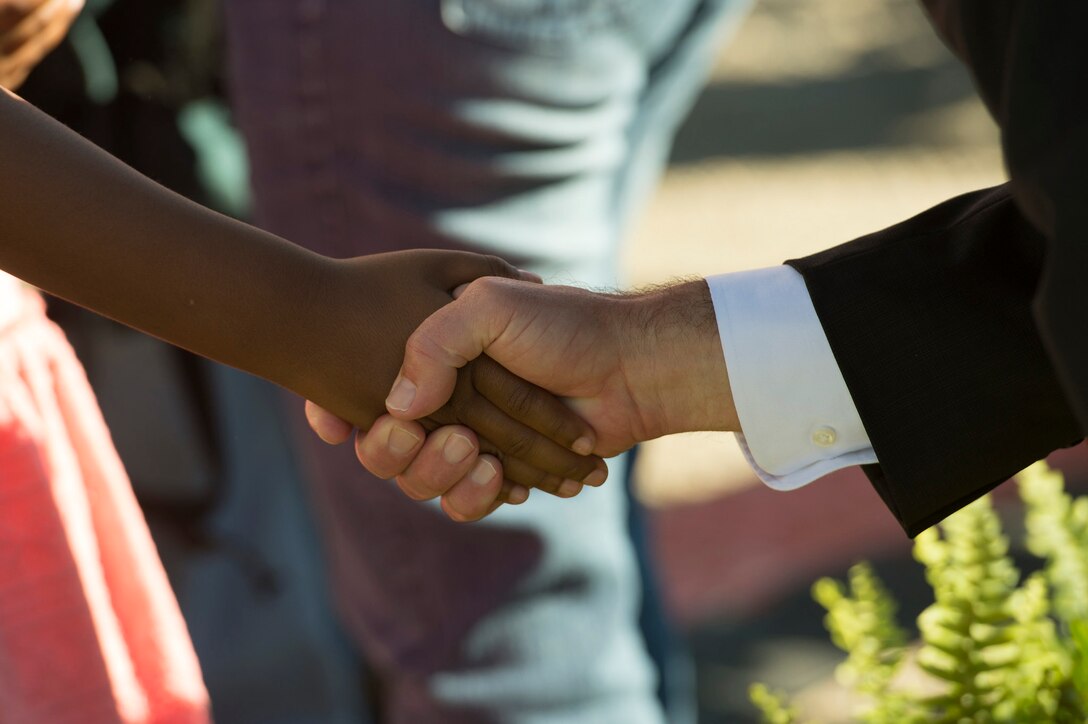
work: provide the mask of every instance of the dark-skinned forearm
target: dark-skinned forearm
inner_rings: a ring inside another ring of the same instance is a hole
[[[190,350],[298,389],[305,362],[299,351],[310,346],[312,331],[303,327],[299,304],[310,304],[330,266],[330,261],[278,238],[194,204],[152,182],[14,96],[0,90],[0,268],[47,291]]]

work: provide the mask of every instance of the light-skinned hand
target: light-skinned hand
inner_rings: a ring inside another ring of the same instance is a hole
[[[0,0],[0,85],[14,91],[21,85],[33,69],[63,40],[69,29],[84,7],[84,0]]]
[[[315,387],[310,399],[335,401],[334,417],[313,403],[307,407],[307,418],[324,440],[334,443],[348,439],[352,430],[346,419],[360,429],[371,429],[383,409],[386,392],[400,365],[405,342],[414,328],[434,310],[452,300],[451,291],[466,280],[489,274],[525,277],[501,260],[463,252],[420,250],[376,255],[332,262],[332,269],[315,288],[323,290],[319,305],[330,316],[317,327],[308,358],[317,360],[322,373],[307,375]],[[550,393],[522,380],[485,356],[460,370],[455,388],[447,403],[424,416],[419,425],[376,430],[392,450],[409,451],[422,445],[428,432],[432,432],[431,446],[441,446],[443,465],[488,491],[493,501],[523,502],[531,487],[558,488],[566,482],[605,476],[607,468],[599,458],[574,452],[595,447],[594,429]],[[425,487],[405,486],[405,492],[415,500],[434,497]],[[328,344],[329,334],[339,335],[340,341]],[[351,349],[359,350],[349,358],[344,352]]]
[[[381,419],[356,445],[361,460],[370,468],[397,475],[402,488],[426,490],[431,495],[442,495],[445,510],[457,519],[474,519],[492,508],[486,490],[475,491],[452,466],[444,465],[440,448],[429,440],[411,451],[392,449],[393,430],[411,430],[412,420],[443,401],[453,388],[455,371],[484,352],[515,374],[561,396],[597,430],[595,453],[605,457],[618,454],[637,443],[677,431],[739,429],[709,293],[704,281],[692,282],[635,295],[600,294],[567,287],[546,287],[499,279],[483,279],[466,286],[454,303],[435,312],[409,339],[401,372],[387,402],[391,419]]]

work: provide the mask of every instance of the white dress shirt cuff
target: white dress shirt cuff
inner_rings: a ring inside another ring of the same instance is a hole
[[[838,469],[878,461],[817,316],[801,274],[786,266],[707,277],[736,408],[743,434],[736,435],[744,455],[758,477],[770,487],[779,490],[793,490]]]

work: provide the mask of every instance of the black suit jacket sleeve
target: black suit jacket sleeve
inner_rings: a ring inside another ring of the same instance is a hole
[[[810,257],[788,262],[802,274],[828,340],[880,463],[864,468],[878,492],[909,535],[915,535],[1056,448],[1074,443],[1082,436],[1041,341],[1031,308],[1046,249],[1046,239],[1022,216],[1006,185],[955,198],[899,225]]]
[[[980,93],[999,125],[1011,184],[954,199],[899,225],[806,259],[789,262],[802,273],[880,463],[865,469],[877,490],[911,536],[931,525],[1055,448],[1077,442],[1088,428],[1088,92],[1088,45],[1081,41],[1088,22],[1088,3],[1080,0],[923,0],[940,34],[971,71]]]
[[[1003,150],[1011,181],[1011,188],[1018,207],[1049,241],[1034,304],[1034,314],[1041,336],[1081,424],[1081,430],[1088,432],[1088,91],[1088,43],[1084,42],[1088,23],[1088,2],[1081,0],[923,0],[937,30],[971,72],[981,96],[1001,129]]]

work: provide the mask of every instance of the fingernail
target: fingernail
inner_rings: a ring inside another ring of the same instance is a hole
[[[498,471],[494,467],[487,459],[479,459],[470,474],[470,479],[478,485],[485,486],[493,480]]]
[[[416,447],[420,440],[418,436],[408,430],[398,426],[391,428],[388,441],[389,449],[394,453],[398,455],[403,455],[409,452]]]
[[[454,299],[458,299],[464,292],[468,288],[469,284],[462,284],[457,287],[452,291],[451,295]]]
[[[514,485],[509,494],[508,499],[508,503],[512,505],[520,505],[528,500],[530,493],[529,489],[521,485]]]
[[[386,400],[387,409],[399,411],[405,411],[409,409],[416,395],[416,386],[409,380],[399,374],[389,395]]]
[[[589,455],[593,450],[594,445],[592,440],[587,437],[581,437],[573,443],[572,448],[573,451],[581,455]]]
[[[565,480],[558,489],[559,496],[565,498],[571,498],[576,496],[583,490],[583,484],[573,480]]]
[[[605,482],[607,478],[607,470],[603,470],[598,468],[585,477],[582,482],[586,485],[593,487],[599,486]]]
[[[459,463],[466,459],[475,448],[470,439],[463,435],[454,433],[448,438],[443,447],[443,455],[447,463],[455,464]]]

